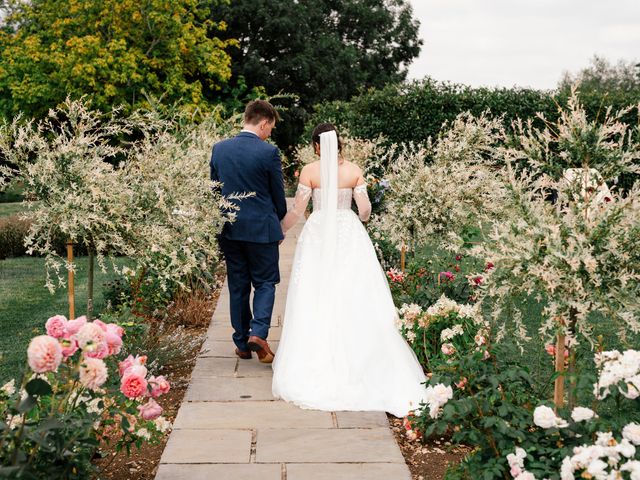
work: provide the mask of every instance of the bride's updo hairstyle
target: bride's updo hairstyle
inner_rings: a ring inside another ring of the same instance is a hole
[[[312,133],[312,143],[315,144],[320,145],[320,134],[331,131],[335,131],[338,141],[338,149],[340,153],[342,149],[342,142],[340,138],[339,134],[335,126],[329,123],[321,123],[315,127]]]

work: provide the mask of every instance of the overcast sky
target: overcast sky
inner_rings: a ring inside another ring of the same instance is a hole
[[[640,0],[409,0],[414,9],[414,14],[421,22],[420,36],[424,41],[421,54],[409,68],[409,78],[421,78],[428,75],[438,80],[445,80],[477,86],[526,86],[545,89],[555,87],[565,70],[575,72],[588,65],[594,53],[616,62],[620,59],[640,61]]]

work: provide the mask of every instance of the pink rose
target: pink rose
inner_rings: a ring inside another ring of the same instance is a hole
[[[61,345],[63,357],[66,358],[71,357],[78,349],[78,345],[76,340],[72,337],[64,336],[66,337],[59,340]]]
[[[460,381],[461,382],[456,383],[455,386],[460,389],[463,389],[466,385],[468,382],[468,381],[467,377],[463,377]]]
[[[451,344],[450,343],[446,343],[442,345],[441,350],[445,355],[451,355],[455,353],[456,351],[455,347]]]
[[[147,380],[142,376],[131,370],[136,367],[131,367],[124,375],[121,380],[120,390],[127,398],[134,399],[143,396],[147,391]]]
[[[119,353],[121,349],[122,345],[122,340],[121,335],[118,335],[118,331],[112,328],[108,328],[114,324],[108,324],[105,334],[106,343],[108,347],[108,355],[114,355]],[[121,328],[116,325],[113,326]]]
[[[48,319],[45,325],[46,329],[48,335],[55,338],[62,338],[65,334],[66,330],[66,326],[67,320],[65,316],[61,315],[57,315]]]
[[[147,356],[136,356],[135,358],[130,354],[125,360],[119,363],[119,373],[121,377],[126,373],[129,368],[135,365],[143,366],[146,364]]]
[[[448,271],[442,271],[444,272],[440,272],[439,276],[442,281],[453,281],[455,280],[455,276],[452,272]]]
[[[62,361],[62,348],[58,340],[48,335],[41,335],[33,338],[30,343],[27,352],[29,366],[35,373],[55,372]]]
[[[94,324],[100,327],[103,332],[106,332],[107,328],[106,324],[100,320],[98,319],[96,319],[92,321]]]
[[[545,351],[551,356],[555,357],[556,353],[556,348],[554,344],[549,344],[545,345]],[[564,352],[564,357],[567,358],[569,354],[568,350],[565,347]]]
[[[488,271],[494,268],[494,264],[491,262],[487,262],[485,267],[485,271]]]
[[[110,355],[110,350],[106,340],[98,344],[92,345],[88,347],[84,350],[84,355],[87,357],[99,359],[103,359]]]
[[[475,286],[478,286],[482,284],[484,280],[482,276],[478,276],[473,278],[473,283],[474,281]]]
[[[149,378],[149,385],[151,389],[151,393],[150,393],[153,398],[157,398],[161,395],[168,393],[170,389],[170,383],[166,380],[164,376],[160,376],[156,377],[154,376]]]
[[[153,420],[157,418],[161,415],[163,410],[161,406],[152,398],[150,398],[147,403],[143,405],[139,405],[137,408],[140,412],[141,415],[144,420]]]
[[[79,380],[84,386],[94,391],[104,384],[108,376],[108,370],[103,360],[89,357],[84,357],[79,368]]]
[[[111,333],[118,336],[118,337],[122,338],[122,337],[124,333],[124,329],[118,325],[116,324],[111,323],[106,325],[106,331],[107,333]]]
[[[82,316],[72,320],[68,320],[66,324],[66,331],[67,335],[73,335],[77,334],[80,330],[87,322],[86,316]]]
[[[92,323],[87,323],[81,327],[76,336],[79,346],[84,352],[90,352],[99,349],[101,345],[106,343],[105,338],[105,332],[101,329],[99,325],[94,322]]]

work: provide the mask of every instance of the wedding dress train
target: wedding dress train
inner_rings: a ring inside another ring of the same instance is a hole
[[[309,198],[313,197],[313,212],[307,220],[298,240],[287,298],[282,335],[273,365],[273,395],[304,408],[333,411],[350,410],[387,411],[400,418],[418,407],[425,394],[425,377],[416,357],[395,326],[397,314],[385,276],[378,262],[373,245],[358,216],[351,208],[353,197],[364,221],[371,209],[364,184],[353,189],[338,188],[336,179],[337,171],[323,172],[322,188],[312,189],[300,183],[296,194],[294,210],[284,222],[295,220],[306,208]],[[334,155],[321,155],[321,164],[328,157],[337,162],[337,150]],[[322,154],[332,149],[322,143]]]

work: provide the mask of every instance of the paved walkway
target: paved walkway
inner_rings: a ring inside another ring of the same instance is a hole
[[[273,398],[271,392],[272,368],[258,362],[255,353],[252,360],[240,360],[235,357],[231,334],[228,290],[225,285],[212,320],[205,343],[192,373],[191,382],[174,424],[174,428],[162,456],[156,480],[332,480],[336,479],[381,480],[410,480],[410,474],[383,412],[328,412],[305,410]],[[287,291],[296,241],[302,226],[302,221],[289,232],[282,246],[280,263],[282,283],[278,286],[272,324],[268,340],[275,352],[281,332]]]

